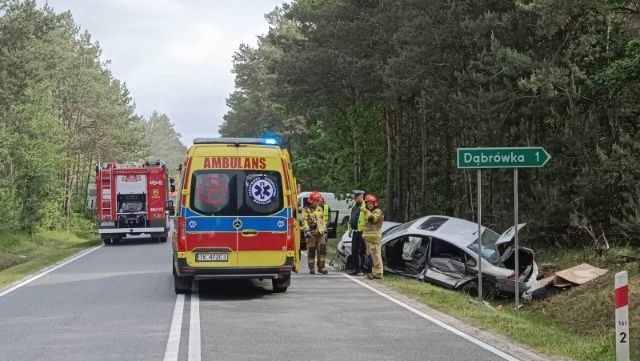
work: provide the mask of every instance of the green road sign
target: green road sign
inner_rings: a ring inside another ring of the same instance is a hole
[[[551,157],[549,153],[542,147],[499,147],[495,148],[457,148],[457,168],[464,168],[473,169],[484,168],[536,168],[543,167]]]

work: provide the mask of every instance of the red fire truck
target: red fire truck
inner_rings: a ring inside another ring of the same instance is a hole
[[[175,190],[174,180],[169,178],[167,168],[161,160],[125,164],[105,163],[96,167],[97,218],[99,223],[98,232],[101,236],[105,244],[119,243],[121,239],[128,235],[149,234],[153,241],[166,242],[169,230],[169,216],[168,212],[172,212],[172,205],[168,201],[168,193]]]

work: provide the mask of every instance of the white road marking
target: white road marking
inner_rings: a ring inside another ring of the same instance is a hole
[[[367,284],[348,275],[342,274],[347,278],[358,284],[383,297],[419,316],[463,338],[504,359],[510,361],[520,361],[520,360],[502,351],[455,328],[433,317],[428,315],[401,301],[385,293],[374,288]]]
[[[178,361],[180,340],[181,336],[182,325],[184,306],[184,302],[185,298],[184,294],[180,294],[176,296],[176,301],[174,309],[173,316],[170,328],[170,332],[165,351],[164,361]]]
[[[95,251],[104,245],[99,245],[83,252],[55,266],[46,270],[27,279],[15,285],[0,293],[0,297],[4,296],[32,282],[60,268],[74,261]]]
[[[201,340],[200,317],[199,305],[198,282],[194,280],[192,286],[192,290],[190,302],[190,321],[189,334],[188,357],[189,361],[201,361]]]

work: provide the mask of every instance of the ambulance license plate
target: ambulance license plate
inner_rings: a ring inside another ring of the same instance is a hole
[[[201,262],[224,262],[228,261],[228,254],[226,253],[196,253],[195,256],[196,257],[196,261]]]

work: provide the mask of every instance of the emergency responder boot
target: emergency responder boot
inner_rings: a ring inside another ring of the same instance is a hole
[[[308,247],[308,265],[310,272],[310,274],[315,274],[315,263],[316,251],[316,247]]]
[[[328,274],[328,270],[325,268],[326,248],[326,244],[320,244],[318,247],[318,272],[322,274]]]

